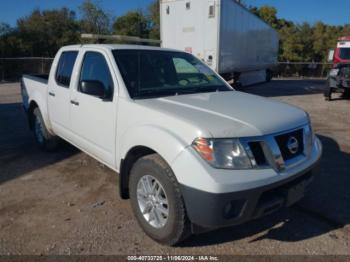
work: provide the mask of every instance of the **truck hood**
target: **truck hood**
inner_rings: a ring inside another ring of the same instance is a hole
[[[200,130],[203,135],[210,135],[217,138],[230,137],[241,137],[266,135],[291,129],[305,124],[308,120],[306,113],[297,107],[273,100],[236,91],[230,92],[221,92],[184,95],[162,98],[141,100],[137,101],[148,107],[165,114],[182,120]]]

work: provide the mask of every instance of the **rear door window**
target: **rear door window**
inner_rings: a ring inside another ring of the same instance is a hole
[[[62,52],[58,64],[55,78],[58,85],[62,86],[63,87],[69,88],[72,73],[73,69],[78,53],[78,51],[65,51],[67,52]]]

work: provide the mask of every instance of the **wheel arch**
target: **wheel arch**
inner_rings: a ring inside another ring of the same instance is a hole
[[[139,158],[149,154],[157,153],[170,166],[174,160],[186,146],[186,142],[177,136],[172,132],[156,126],[143,125],[143,126],[134,127],[124,134],[120,139],[121,143],[119,148],[121,149],[118,159],[120,159],[119,165],[120,177],[119,185],[120,187],[120,195],[122,199],[126,199],[129,197],[128,190],[128,184],[130,171],[133,165]]]
[[[28,122],[30,130],[33,130],[34,122],[34,110],[37,108],[39,108],[40,111],[40,109],[37,103],[33,100],[29,103],[28,112],[27,111],[28,116]]]
[[[28,114],[30,122],[32,119],[33,121],[33,113],[35,108],[39,108],[42,118],[44,122],[45,126],[50,134],[54,135],[54,134],[51,128],[51,124],[49,120],[47,100],[46,102],[42,95],[42,94],[38,92],[34,92],[32,96],[30,97],[29,101]],[[30,128],[33,128],[32,123],[30,123]]]
[[[137,160],[147,155],[158,153],[152,149],[146,146],[137,145],[139,146],[135,146],[129,150],[123,159],[121,159],[120,167],[119,182],[119,193],[121,198],[124,199],[129,199],[129,182],[130,172],[132,168],[132,167]]]

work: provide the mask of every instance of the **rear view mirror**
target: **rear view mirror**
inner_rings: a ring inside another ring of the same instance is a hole
[[[329,62],[333,62],[334,54],[334,49],[330,49],[328,54],[328,58],[327,61]]]
[[[80,82],[80,91],[83,93],[101,98],[104,98],[105,96],[105,90],[104,85],[102,82],[95,80],[84,80]]]

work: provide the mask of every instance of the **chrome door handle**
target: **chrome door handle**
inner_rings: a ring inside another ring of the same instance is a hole
[[[49,92],[49,95],[53,97],[55,97],[55,93],[51,92]]]
[[[78,102],[74,100],[69,101],[72,102],[70,103],[76,106],[79,106],[79,102]]]

